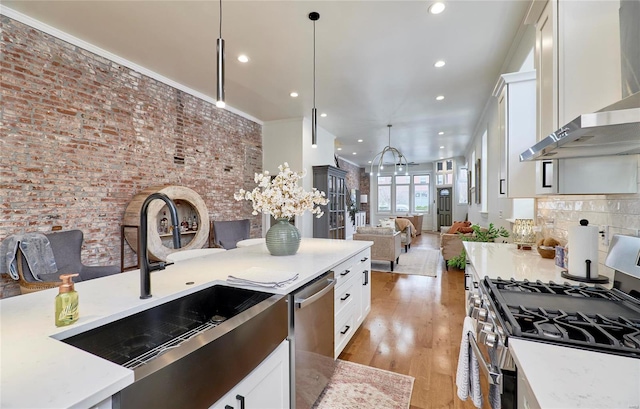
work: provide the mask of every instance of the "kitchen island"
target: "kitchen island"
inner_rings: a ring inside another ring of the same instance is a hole
[[[89,408],[102,402],[134,382],[135,372],[58,341],[215,285],[226,285],[227,276],[250,270],[261,269],[266,271],[291,272],[299,275],[295,281],[285,287],[261,289],[266,292],[285,295],[299,288],[321,274],[369,248],[372,242],[316,239],[304,239],[296,256],[278,257],[271,256],[264,245],[251,246],[182,261],[151,274],[151,299],[140,300],[140,276],[137,270],[75,284],[80,300],[80,320],[73,325],[60,328],[54,327],[54,298],[58,290],[52,289],[11,298],[0,301],[1,329],[0,408]],[[261,288],[248,287],[257,291]]]
[[[512,337],[508,338],[508,350],[517,367],[518,407],[535,408],[640,408],[640,359],[533,341]],[[482,243],[464,242],[470,264],[466,270],[473,283],[479,283],[484,277],[548,282],[581,284],[561,277],[562,269],[554,265],[554,260],[541,258],[535,250],[519,250],[512,244]],[[611,271],[602,272],[612,278]],[[612,287],[610,282],[606,287]]]

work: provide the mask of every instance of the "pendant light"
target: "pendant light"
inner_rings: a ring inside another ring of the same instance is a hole
[[[375,156],[371,162],[370,175],[373,176],[374,166],[377,165],[378,169],[376,173],[380,177],[380,170],[384,170],[384,163],[385,155],[390,156],[389,160],[392,160],[394,170],[393,174],[396,175],[404,170],[404,174],[408,176],[408,162],[405,156],[396,148],[391,146],[390,138],[392,124],[387,125],[389,131],[388,138],[388,145],[380,152]]]
[[[219,37],[217,40],[217,53],[216,57],[217,67],[217,86],[216,103],[216,107],[221,108],[225,108],[226,104],[225,102],[224,81],[224,40],[222,37],[222,0],[219,0]]]
[[[316,39],[315,30],[315,23],[320,17],[319,13],[315,12],[311,12],[308,17],[313,21],[313,104],[311,120],[312,122],[312,147],[317,149],[317,118],[316,99],[315,95],[316,75],[316,54],[315,37]]]

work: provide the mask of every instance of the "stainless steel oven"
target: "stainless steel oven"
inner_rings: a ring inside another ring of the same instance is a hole
[[[484,278],[479,284],[476,293],[470,295],[468,304],[470,315],[475,321],[475,339],[468,337],[471,347],[488,382],[501,392],[501,408],[516,408],[518,400],[517,369],[508,348],[510,337],[554,344],[565,347],[579,348],[631,357],[640,358],[640,237],[615,235],[612,240],[605,264],[615,270],[614,285],[611,289],[598,285],[593,286],[537,281],[522,281]]]

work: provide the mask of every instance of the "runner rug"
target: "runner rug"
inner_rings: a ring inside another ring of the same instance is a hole
[[[402,252],[399,258],[399,263],[395,264],[393,273],[418,275],[436,277],[440,267],[440,251],[435,249],[411,248],[407,253]],[[372,260],[371,265],[372,271],[391,272],[390,263],[386,261],[382,261]]]
[[[409,409],[414,379],[415,378],[404,375],[359,364],[341,360],[337,360],[336,369],[327,386],[314,405],[312,409]]]

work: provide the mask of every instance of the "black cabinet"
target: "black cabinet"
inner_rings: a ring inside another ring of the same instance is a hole
[[[320,206],[324,212],[322,217],[318,219],[314,216],[313,238],[345,239],[346,235],[345,229],[346,209],[346,194],[345,181],[346,171],[340,169],[329,165],[313,167],[313,186],[319,190],[325,192],[328,202],[327,206]]]

